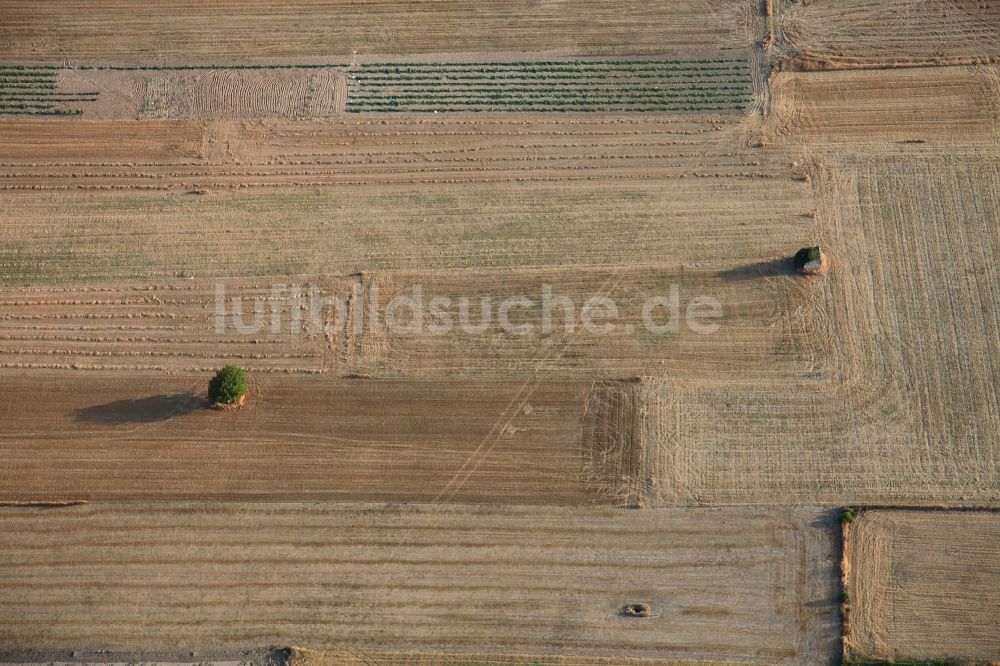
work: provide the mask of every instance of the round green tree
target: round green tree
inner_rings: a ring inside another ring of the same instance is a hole
[[[223,368],[210,380],[208,393],[210,401],[214,403],[229,404],[237,403],[247,392],[246,372],[240,367],[229,365]]]

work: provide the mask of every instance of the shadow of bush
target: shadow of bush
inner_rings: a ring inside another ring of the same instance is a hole
[[[129,400],[121,400],[85,408],[75,413],[76,420],[85,422],[110,424],[133,423],[150,423],[168,420],[207,407],[206,401],[203,397],[190,394],[173,394],[169,395],[158,395],[145,398]]]

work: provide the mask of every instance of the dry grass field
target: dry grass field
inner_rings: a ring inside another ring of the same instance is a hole
[[[807,663],[837,648],[839,627],[833,589],[836,545],[827,512],[812,510],[748,510],[716,509],[642,511],[331,504],[212,503],[113,503],[52,508],[3,507],[0,557],[4,578],[0,599],[7,612],[0,624],[0,647],[59,648],[71,643],[79,650],[219,650],[271,644],[368,651],[652,657],[690,662]],[[644,619],[622,617],[620,608],[635,600],[653,605],[654,616]]]
[[[929,659],[952,659],[994,663],[1000,658],[997,629],[1000,624],[1000,522],[996,512],[954,511],[913,511],[909,510],[865,510],[850,528],[849,549],[844,553],[850,569],[846,585],[851,597],[850,627],[845,646],[852,657],[903,661]]]
[[[1000,507],[1000,232],[999,13],[992,2],[718,0],[645,2],[303,0],[294,2],[22,2],[0,1],[0,503],[0,661],[269,663],[286,647],[292,666],[440,664],[663,665],[836,664],[841,657],[836,506],[907,505],[911,511],[867,510],[852,528],[848,656],[878,659],[998,659],[990,639],[1000,633],[990,583],[996,513],[918,511],[912,507]],[[248,369],[249,402],[233,411],[207,409],[206,381],[225,363]],[[655,333],[642,318],[651,298],[675,299],[679,326]],[[792,270],[791,254],[818,243],[830,270],[808,278]],[[719,304],[718,330],[705,334],[683,317],[702,298]],[[414,332],[384,326],[393,302],[421,294],[406,316],[425,323]],[[585,326],[582,304],[597,297],[614,301],[607,331]],[[473,303],[470,329],[433,303]],[[651,618],[624,617],[629,602],[651,603]],[[521,300],[506,326],[495,306],[513,297]],[[294,295],[324,297],[316,308]]]

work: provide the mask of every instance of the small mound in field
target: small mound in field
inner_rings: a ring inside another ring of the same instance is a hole
[[[801,248],[793,257],[793,264],[795,268],[800,274],[807,275],[818,275],[826,272],[828,268],[828,258],[819,246]]]
[[[212,409],[219,410],[232,410],[243,406],[247,400],[247,395],[244,394],[235,401],[230,403],[222,402],[215,402],[211,404]]]
[[[622,612],[625,616],[642,618],[651,616],[651,608],[648,604],[642,603],[637,603],[625,605]]]

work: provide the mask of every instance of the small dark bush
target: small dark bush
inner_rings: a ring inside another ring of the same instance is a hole
[[[850,602],[850,594],[847,590],[843,590],[840,595],[840,599],[841,603],[845,603],[845,604]]]
[[[852,507],[847,507],[842,510],[840,516],[840,520],[841,524],[851,524],[856,520],[856,516],[854,511]]]
[[[210,380],[208,393],[210,401],[214,403],[231,404],[238,402],[247,392],[246,372],[240,367],[228,365],[221,370]]]
[[[793,263],[796,270],[802,270],[805,265],[811,261],[815,261],[820,260],[821,256],[820,247],[816,246],[817,247],[811,247],[803,248],[797,251],[793,258]]]

